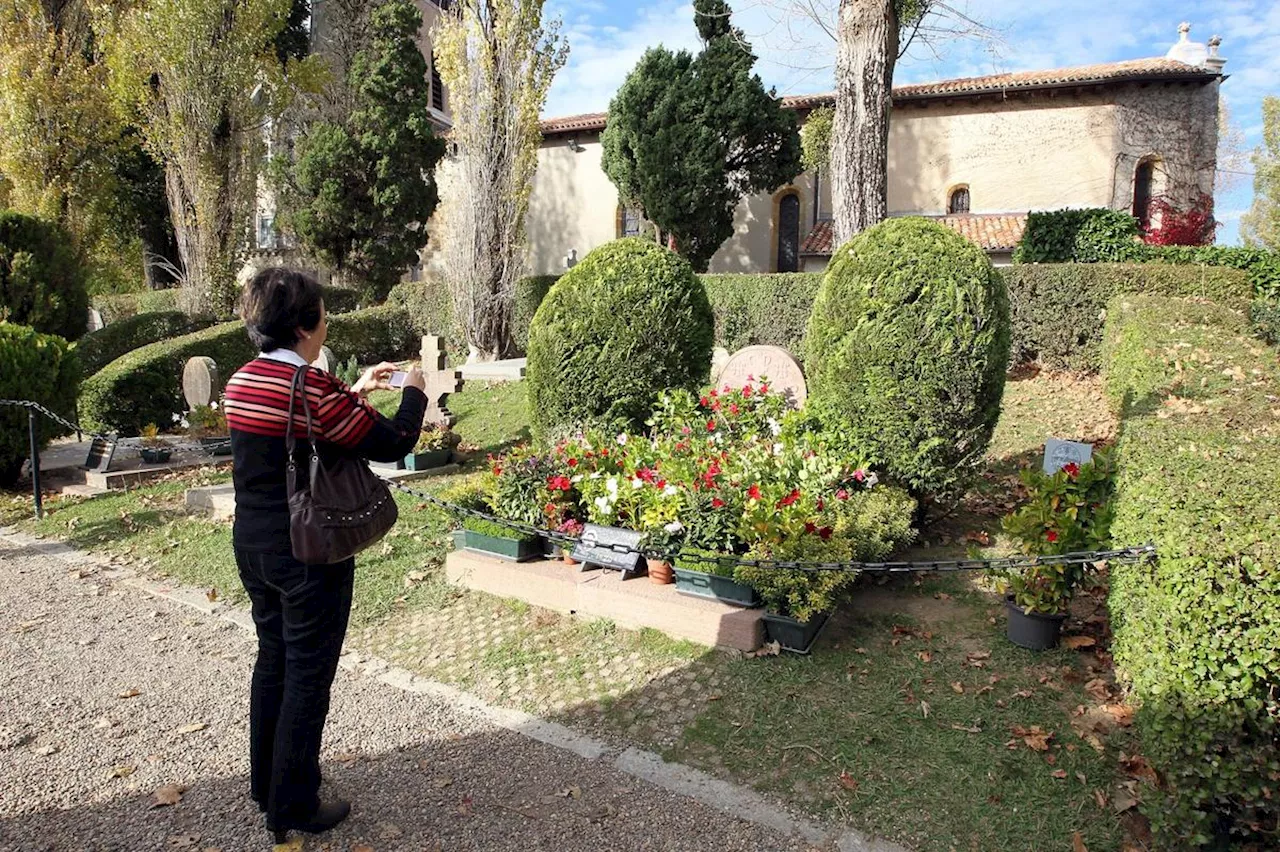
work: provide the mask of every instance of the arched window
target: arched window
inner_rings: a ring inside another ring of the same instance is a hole
[[[966,214],[970,212],[970,194],[968,186],[960,186],[952,190],[949,195],[947,210],[948,214]]]
[[[620,206],[618,212],[618,237],[636,237],[641,236],[642,218],[637,210],[630,207]]]
[[[1151,206],[1155,176],[1155,160],[1151,158],[1145,158],[1138,163],[1135,171],[1132,215],[1139,221],[1141,229],[1145,232],[1151,225]]]
[[[779,199],[776,225],[777,239],[777,272],[799,272],[800,212],[800,201],[798,193],[790,192]]]

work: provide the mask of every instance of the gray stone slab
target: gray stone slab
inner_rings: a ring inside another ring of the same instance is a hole
[[[205,514],[216,520],[227,520],[233,517],[235,509],[234,486],[229,484],[209,486],[186,489],[185,503],[189,512],[196,514]]]
[[[460,367],[464,380],[471,381],[502,382],[519,381],[525,377],[527,359],[521,358],[484,363],[467,364]]]

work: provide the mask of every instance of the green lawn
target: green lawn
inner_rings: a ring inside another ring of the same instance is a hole
[[[434,678],[455,683],[495,703],[516,706],[595,732],[640,743],[715,774],[757,787],[816,815],[840,820],[919,850],[1070,849],[1074,832],[1093,850],[1121,848],[1127,825],[1112,804],[1125,777],[1115,756],[1135,748],[1128,729],[1108,724],[1100,708],[1115,703],[1106,651],[1024,652],[1003,640],[1004,615],[981,576],[934,575],[881,583],[865,577],[821,637],[813,655],[736,659],[645,631],[625,631],[608,622],[585,622],[487,596],[453,591],[441,578],[450,522],[441,514],[400,494],[401,522],[387,541],[360,557],[353,613],[353,644]],[[0,510],[0,520],[92,550],[110,552],[144,569],[241,600],[226,526],[183,515],[181,480],[94,499],[52,499],[44,522],[24,520],[30,504],[16,494]],[[1013,478],[1019,465],[1036,463],[1043,438],[1108,439],[1114,427],[1099,397],[1098,382],[1039,376],[1010,381],[984,478],[959,511],[925,531],[915,557],[1001,551],[998,519],[1017,500]],[[527,435],[527,414],[521,385],[474,386],[449,399],[465,442],[488,452]],[[1103,649],[1107,639],[1102,597],[1080,597],[1075,613]],[[377,394],[373,402],[384,411],[396,405],[396,394]],[[435,492],[457,479],[430,479],[425,487]]]

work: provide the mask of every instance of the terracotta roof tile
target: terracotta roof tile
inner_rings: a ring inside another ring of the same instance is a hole
[[[1124,82],[1159,80],[1209,81],[1219,76],[1216,72],[1206,70],[1171,59],[1154,58],[1036,71],[1029,71],[898,86],[893,89],[894,100],[907,101],[937,98]],[[542,132],[547,135],[575,131],[599,131],[605,127],[606,112],[549,119],[542,122]],[[834,93],[782,97],[782,106],[793,109],[810,109],[834,103]]]
[[[1027,214],[962,214],[930,217],[953,229],[986,251],[1012,251],[1021,239],[1027,223]],[[833,252],[833,230],[831,220],[823,219],[816,224],[802,243],[800,250],[801,256],[830,256]]]

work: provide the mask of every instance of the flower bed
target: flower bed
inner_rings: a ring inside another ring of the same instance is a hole
[[[855,572],[786,570],[741,565],[733,558],[830,562],[881,559],[912,539],[915,502],[899,489],[878,483],[877,477],[803,412],[789,410],[784,395],[772,391],[763,377],[758,384],[736,389],[709,390],[699,396],[681,391],[661,394],[645,435],[588,431],[564,438],[547,447],[523,446],[491,460],[491,470],[467,492],[452,495],[503,518],[545,530],[564,530],[567,524],[587,523],[642,532],[645,551],[673,563],[678,575],[692,571],[738,583],[757,593],[771,611],[805,622],[831,610],[839,593],[855,578]],[[701,592],[711,594],[712,582],[706,581]]]

